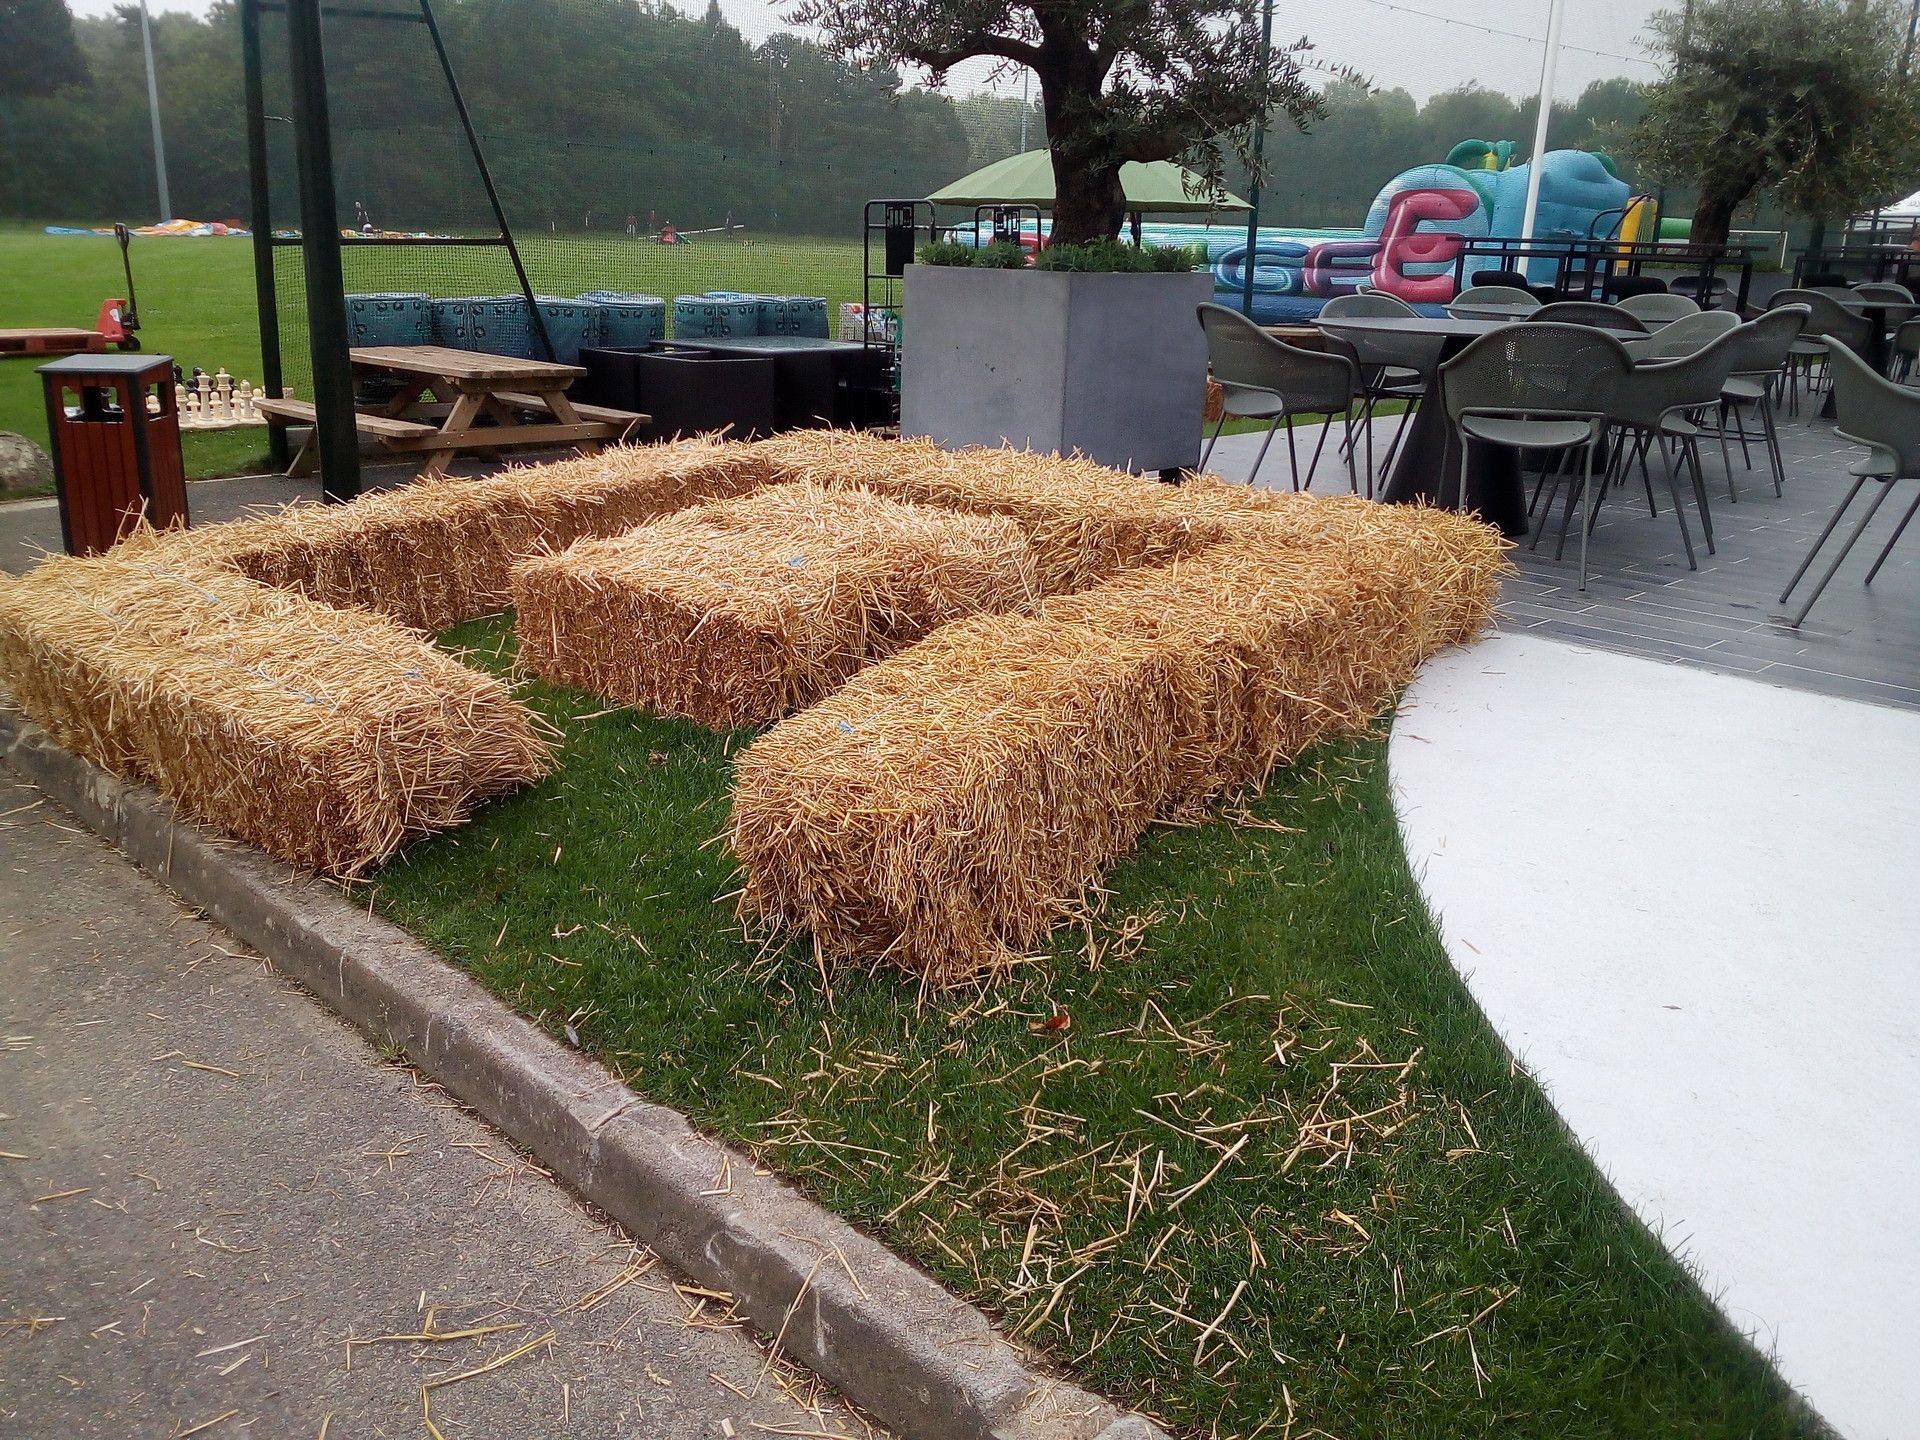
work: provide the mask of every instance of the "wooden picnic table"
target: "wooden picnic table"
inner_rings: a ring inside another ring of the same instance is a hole
[[[441,476],[456,454],[570,446],[594,454],[605,441],[619,442],[647,418],[643,415],[570,401],[565,390],[586,373],[581,367],[435,346],[354,347],[348,354],[358,376],[383,375],[398,382],[387,399],[356,414],[356,426],[390,452],[423,456],[422,477]],[[272,399],[257,402],[257,409],[271,419],[312,422],[314,408],[307,402]],[[311,434],[287,473],[308,474],[316,460]]]

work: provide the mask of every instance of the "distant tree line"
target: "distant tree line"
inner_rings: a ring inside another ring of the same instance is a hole
[[[654,0],[436,0],[435,9],[511,220],[518,229],[616,231],[673,221],[682,231],[723,225],[729,216],[748,233],[853,235],[864,200],[921,194],[1021,148],[1022,101],[993,93],[952,97],[907,85],[896,70],[858,68],[792,33],[750,42],[714,6],[694,17]],[[63,0],[0,0],[0,212],[22,219],[84,222],[148,218],[155,203],[137,10],[75,20]],[[423,26],[336,18],[326,36],[342,225],[352,223],[357,200],[383,229],[443,231],[486,228],[486,204]],[[1267,134],[1263,221],[1302,226],[1358,226],[1378,188],[1400,169],[1441,160],[1460,139],[1531,141],[1535,104],[1470,85],[1418,102],[1407,92],[1336,80],[1310,133],[1279,122]],[[239,15],[235,0],[221,0],[203,17],[165,11],[152,17],[174,209],[194,219],[246,219],[247,185]],[[1551,145],[1614,149],[1645,108],[1641,86],[1620,78],[1595,83],[1550,120]],[[275,223],[296,224],[295,167],[282,20],[263,17]],[[1026,107],[1026,147],[1047,144],[1036,103]],[[1667,213],[1688,214],[1692,197],[1674,196]],[[1226,180],[1245,193],[1245,168],[1233,166]]]

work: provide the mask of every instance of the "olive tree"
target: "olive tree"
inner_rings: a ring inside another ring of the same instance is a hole
[[[1257,7],[1249,0],[800,0],[787,12],[791,21],[820,27],[828,44],[862,63],[923,65],[938,86],[955,64],[978,57],[1030,70],[1038,82],[1055,180],[1052,238],[1068,243],[1114,237],[1126,217],[1120,173],[1123,163],[1183,159],[1211,186],[1220,185],[1227,151],[1247,160],[1250,135],[1278,110],[1303,127],[1319,112],[1319,98],[1303,77],[1306,41],[1274,47],[1263,46]]]
[[[1660,12],[1648,22],[1662,74],[1646,91],[1647,110],[1621,147],[1651,179],[1694,188],[1699,196],[1691,233],[1698,243],[1724,244],[1736,209],[1755,195],[1769,194],[1787,209],[1815,218],[1864,210],[1904,195],[1920,180],[1920,109],[1907,55],[1909,7],[1905,0],[1697,0],[1683,12]]]

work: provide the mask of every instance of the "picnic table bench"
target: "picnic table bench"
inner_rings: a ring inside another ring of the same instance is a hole
[[[604,443],[624,441],[648,417],[633,412],[572,402],[564,392],[585,371],[575,366],[431,346],[357,347],[348,353],[358,376],[380,375],[396,383],[390,395],[376,405],[355,410],[355,428],[390,453],[422,456],[422,477],[440,476],[458,453],[493,455],[504,450],[573,446],[592,454]],[[311,402],[266,397],[255,407],[271,424],[314,423],[316,410]],[[311,431],[288,469],[289,476],[309,474],[318,458]]]

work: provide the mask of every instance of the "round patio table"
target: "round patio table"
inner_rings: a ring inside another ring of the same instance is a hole
[[[1447,414],[1438,369],[1408,428],[1381,496],[1388,503],[1428,503],[1457,508],[1461,462],[1459,437]],[[1509,447],[1470,445],[1467,458],[1467,508],[1511,538],[1527,534],[1528,528],[1520,452]],[[1340,317],[1336,329],[1441,338],[1441,366],[1474,340],[1516,321],[1416,315],[1386,317]]]

